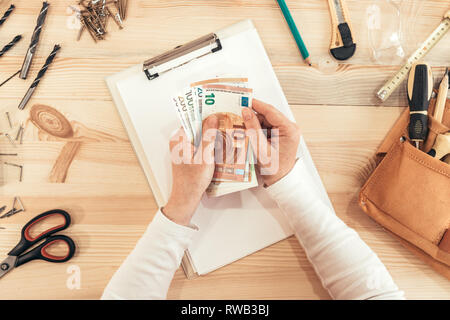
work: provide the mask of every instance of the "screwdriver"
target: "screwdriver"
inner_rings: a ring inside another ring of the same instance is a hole
[[[420,148],[420,143],[426,140],[428,133],[428,110],[433,88],[433,79],[431,67],[427,64],[414,64],[409,75],[407,88],[409,108],[410,110],[410,121],[408,129],[410,138],[418,149]]]

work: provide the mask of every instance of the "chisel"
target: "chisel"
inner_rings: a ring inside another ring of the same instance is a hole
[[[409,75],[407,89],[410,114],[410,121],[408,129],[410,140],[414,142],[416,148],[420,148],[420,143],[426,140],[428,133],[428,108],[429,106],[433,88],[433,79],[431,67],[427,64],[414,64]]]

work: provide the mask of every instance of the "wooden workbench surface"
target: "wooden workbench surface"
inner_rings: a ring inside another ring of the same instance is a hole
[[[0,280],[0,299],[97,299],[113,273],[132,249],[152,218],[157,208],[104,81],[105,77],[183,43],[243,19],[251,18],[256,26],[309,147],[314,160],[339,217],[357,232],[379,256],[408,298],[450,298],[450,283],[402,246],[390,235],[362,212],[356,201],[358,191],[373,169],[375,150],[406,105],[405,90],[401,88],[381,107],[374,94],[399,66],[380,65],[372,60],[368,37],[366,11],[372,0],[347,0],[358,49],[355,56],[347,62],[338,65],[329,55],[330,23],[327,0],[288,0],[288,4],[311,54],[315,66],[309,67],[304,64],[275,0],[210,1],[131,0],[124,29],[120,30],[110,21],[108,40],[95,44],[86,32],[76,43],[77,30],[72,27],[74,16],[68,6],[77,1],[60,0],[52,1],[29,78],[25,81],[15,78],[0,89],[0,131],[8,133],[9,127],[4,113],[8,111],[16,127],[23,121],[26,126],[22,145],[14,148],[4,137],[0,137],[1,152],[19,152],[19,157],[1,157],[1,161],[8,161],[24,164],[23,181],[19,183],[17,172],[13,167],[1,166],[0,204],[11,205],[14,196],[20,196],[27,210],[0,222],[0,260],[17,243],[21,227],[31,218],[48,209],[61,208],[71,212],[73,224],[65,233],[76,241],[79,251],[70,262],[63,264],[33,262],[15,270]],[[187,280],[180,268],[176,273],[168,294],[170,299],[237,299],[308,299],[329,298],[296,239],[292,237],[196,280]],[[30,107],[37,103],[48,105],[60,111],[85,139],[72,163],[65,183],[49,183],[49,174],[65,142],[40,133],[28,119]],[[19,33],[25,37],[17,46],[0,59],[0,80],[20,69],[42,2],[37,0],[15,0],[16,9],[0,30],[1,47]],[[435,0],[408,0],[412,9],[402,17],[410,26],[405,51],[409,54],[439,23],[449,1]],[[19,111],[16,107],[55,43],[61,43],[62,49],[24,111]],[[425,58],[434,68],[436,78],[440,78],[446,66],[450,66],[450,33]],[[79,266],[81,273],[81,288],[69,290],[66,284],[71,266]],[[0,4],[0,11],[4,12],[12,2],[4,0]]]

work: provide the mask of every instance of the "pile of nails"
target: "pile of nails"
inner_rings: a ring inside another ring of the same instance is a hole
[[[0,216],[0,219],[6,218],[11,216],[15,214],[20,212],[25,211],[25,209],[19,197],[15,197],[13,202],[12,209]],[[0,213],[2,213],[6,208],[6,206],[4,206],[0,208]],[[20,206],[20,208],[16,208],[16,204],[17,202]]]
[[[78,17],[81,23],[81,27],[77,39],[78,40],[80,39],[83,32],[86,29],[95,42],[98,40],[104,40],[107,33],[106,31],[109,18],[112,17],[113,19],[121,30],[123,27],[123,21],[125,20],[127,8],[128,0],[81,0],[79,3],[82,9],[78,11]]]

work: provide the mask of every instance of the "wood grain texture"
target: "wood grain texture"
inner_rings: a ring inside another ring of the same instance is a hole
[[[54,164],[49,177],[49,181],[53,183],[65,183],[67,176],[70,166],[82,144],[82,142],[76,141],[68,141],[63,147],[59,155]]]
[[[355,57],[339,65],[329,57],[330,23],[327,1],[295,0],[286,1],[313,58],[314,68],[305,66],[275,1],[141,0],[130,1],[125,28],[119,31],[113,23],[107,40],[94,44],[87,33],[76,43],[77,30],[70,29],[72,13],[66,8],[77,1],[52,1],[35,59],[30,70],[30,79],[25,81],[15,78],[1,89],[0,132],[10,132],[4,112],[10,113],[14,128],[24,123],[24,143],[15,148],[0,136],[1,153],[18,152],[13,162],[24,165],[23,183],[18,182],[16,169],[5,166],[0,167],[0,203],[11,205],[14,196],[20,196],[27,211],[0,222],[0,258],[18,241],[20,228],[34,215],[57,206],[72,213],[73,225],[64,233],[73,237],[78,246],[78,253],[69,263],[57,264],[34,262],[17,269],[1,279],[0,299],[52,298],[57,299],[97,299],[111,276],[132,249],[154,215],[157,207],[104,82],[104,77],[207,33],[246,18],[253,19],[297,120],[300,125],[314,160],[339,217],[358,232],[363,240],[377,253],[408,298],[440,299],[450,297],[450,283],[414,256],[361,211],[356,201],[358,191],[374,168],[374,152],[406,105],[405,89],[401,88],[381,107],[373,94],[399,67],[394,65],[378,65],[371,57],[367,36],[366,12],[371,0],[346,0],[358,44]],[[196,280],[187,280],[179,268],[167,296],[172,299],[187,298],[193,299],[234,298],[251,299],[328,299],[329,295],[323,288],[296,239],[292,237]],[[44,135],[28,120],[30,107],[38,102],[55,108],[69,120],[76,136],[82,137],[83,144],[72,162],[64,183],[49,183],[48,176],[66,141]],[[7,44],[16,34],[23,33],[24,39],[0,60],[0,81],[20,69],[42,1],[38,0],[15,0],[16,9],[0,30],[0,41]],[[406,17],[415,21],[410,33],[415,40],[406,43],[405,50],[411,52],[438,24],[448,5],[448,1],[428,0],[422,4],[421,15]],[[62,49],[39,86],[25,111],[17,111],[17,105],[55,43],[61,43]],[[436,74],[436,82],[449,64],[450,35],[446,36],[426,57]],[[81,271],[81,290],[69,290],[65,284],[68,278],[67,267],[78,265]],[[0,11],[6,10],[11,1],[1,1]],[[419,6],[420,0],[407,0],[410,5]],[[2,162],[13,159],[1,157]]]

